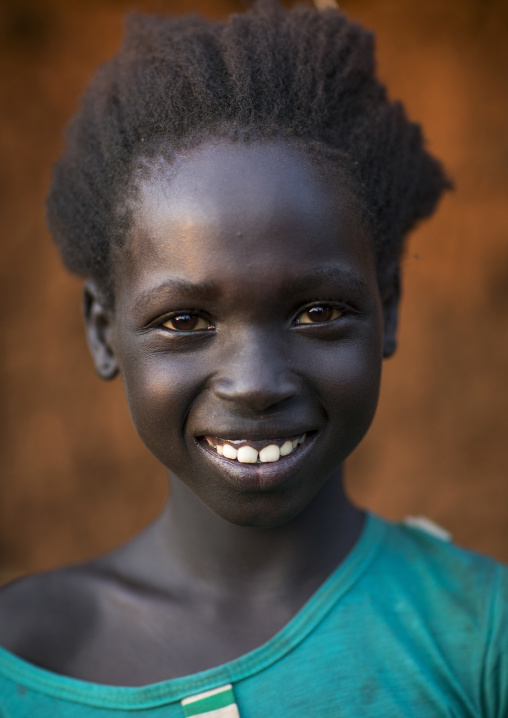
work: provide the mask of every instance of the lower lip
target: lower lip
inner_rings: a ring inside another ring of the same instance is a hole
[[[314,433],[307,437],[303,444],[299,445],[297,449],[289,455],[274,462],[246,464],[220,456],[213,449],[199,439],[196,443],[221,472],[226,480],[235,487],[248,491],[267,491],[281,488],[291,477],[299,466],[305,459],[318,434]]]

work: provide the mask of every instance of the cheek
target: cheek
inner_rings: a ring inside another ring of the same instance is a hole
[[[337,433],[341,443],[346,442],[348,450],[352,450],[364,436],[374,417],[379,397],[382,362],[381,342],[375,340],[362,343],[354,342],[343,344],[322,354],[320,361],[314,368],[315,384],[322,398],[323,404],[330,420],[332,430]]]
[[[160,354],[148,358],[138,358],[125,364],[120,372],[131,416],[136,429],[146,446],[161,460],[165,460],[167,456],[178,449],[181,439],[187,411],[195,385],[195,379],[190,369],[191,363],[177,362],[170,361],[167,355]]]

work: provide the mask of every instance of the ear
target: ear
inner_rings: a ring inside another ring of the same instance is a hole
[[[94,363],[97,374],[104,380],[111,380],[118,374],[119,370],[113,347],[112,337],[113,331],[112,312],[105,308],[102,295],[93,281],[89,280],[85,283],[83,298],[83,310],[88,344]]]
[[[394,276],[382,298],[383,304],[384,326],[384,341],[383,358],[390,358],[395,353],[397,346],[398,313],[400,300],[400,279],[398,271]]]

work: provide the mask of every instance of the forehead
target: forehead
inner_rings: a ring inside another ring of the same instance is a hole
[[[212,144],[202,145],[187,154],[181,155],[170,165],[160,159],[149,163],[149,173],[138,184],[138,211],[148,210],[146,216],[138,215],[138,219],[150,222],[154,205],[168,204],[168,211],[176,218],[175,209],[181,215],[188,214],[190,210],[197,221],[199,213],[207,223],[220,218],[240,204],[256,213],[261,206],[263,214],[270,214],[276,206],[280,213],[299,206],[301,213],[312,211],[316,204],[332,200],[335,205],[339,202],[344,205],[352,195],[343,186],[338,192],[327,192],[326,188],[332,181],[337,189],[339,185],[337,174],[320,167],[302,152],[283,142],[251,143],[247,144],[217,141]]]
[[[222,281],[244,273],[246,281],[260,272],[265,276],[271,269],[299,274],[305,266],[316,262],[322,263],[362,264],[362,270],[373,267],[373,252],[362,223],[359,209],[345,179],[338,173],[319,166],[305,153],[284,142],[255,142],[247,144],[217,141],[181,154],[171,165],[162,160],[153,161],[138,183],[132,215],[132,231],[121,263],[122,277],[150,274],[154,282],[164,280],[163,275],[172,272],[185,279],[204,282],[219,269]]]

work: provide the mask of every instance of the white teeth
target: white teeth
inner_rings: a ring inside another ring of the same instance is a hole
[[[278,446],[274,444],[264,447],[259,453],[259,458],[262,463],[265,463],[277,461],[280,457],[280,450]]]
[[[293,450],[293,443],[289,440],[287,440],[280,448],[280,456],[285,456],[290,454]]]
[[[228,444],[224,444],[223,447],[223,454],[226,458],[233,459],[237,459],[238,451],[233,447]]]
[[[241,463],[257,463],[258,457],[258,451],[252,447],[245,445],[238,449],[237,456],[237,460]],[[227,445],[225,445],[224,448],[225,449]],[[233,449],[236,452],[237,451]]]
[[[210,437],[205,437],[208,444],[215,449],[218,454],[232,460],[236,460],[241,463],[262,463],[277,462],[280,458],[290,455],[300,445],[306,440],[306,434],[303,435],[293,440],[289,439],[285,440],[281,446],[275,443],[266,446],[258,452],[255,448],[247,444],[244,439],[228,440],[225,444],[214,443],[218,440]],[[233,444],[242,444],[238,449]]]

